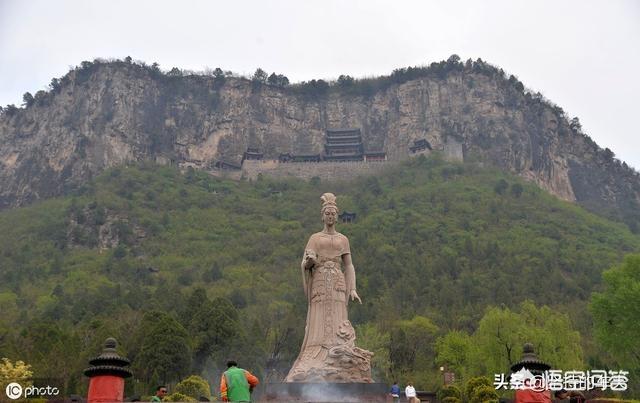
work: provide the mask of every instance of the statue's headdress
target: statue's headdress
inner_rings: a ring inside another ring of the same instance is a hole
[[[325,193],[321,196],[322,204],[321,212],[324,212],[325,209],[329,207],[335,208],[337,212],[338,211],[338,207],[336,203],[336,196],[332,193]]]

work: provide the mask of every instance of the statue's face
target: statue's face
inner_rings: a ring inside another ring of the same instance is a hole
[[[328,225],[333,225],[336,223],[337,217],[337,210],[333,208],[330,207],[325,209],[322,216],[323,220],[324,223]]]

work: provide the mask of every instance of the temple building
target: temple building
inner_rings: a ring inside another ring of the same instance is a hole
[[[375,152],[365,152],[364,155],[364,160],[367,161],[385,161],[387,160],[386,153],[383,151],[377,151]]]
[[[359,128],[349,128],[345,129],[335,129],[327,130],[325,140],[326,139],[324,161],[362,161],[364,157],[364,152],[361,132]]]
[[[262,160],[263,158],[263,153],[258,150],[260,149],[254,148],[247,148],[243,155],[242,162],[246,160]]]
[[[217,161],[214,163],[214,167],[218,169],[227,170],[240,170],[243,168],[242,167],[236,164],[228,162],[222,161]]]
[[[351,223],[355,221],[356,217],[356,213],[345,211],[344,211],[338,216],[342,223]]]
[[[432,147],[430,143],[425,139],[419,139],[421,140],[416,140],[414,141],[414,145],[409,147],[410,151],[414,154],[419,152],[423,152],[427,150],[432,150]]]
[[[288,153],[281,153],[279,156],[278,161],[282,163],[283,162],[321,162],[321,155],[319,154],[297,155]]]

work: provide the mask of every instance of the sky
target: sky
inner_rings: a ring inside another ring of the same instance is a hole
[[[343,74],[359,77],[389,74],[395,68],[429,64],[457,53],[463,60],[481,58],[518,77],[528,88],[542,93],[571,117],[578,116],[585,131],[602,147],[609,147],[619,158],[640,171],[640,131],[634,120],[640,112],[640,0],[579,1],[471,0],[442,1],[256,0],[221,1],[103,0],[0,0],[0,105],[22,104],[22,94],[45,89],[53,77],[60,77],[83,60],[130,57],[149,63],[158,62],[164,70],[176,67],[198,71],[217,67],[250,76],[257,68],[285,75],[293,82],[315,79],[334,79]]]

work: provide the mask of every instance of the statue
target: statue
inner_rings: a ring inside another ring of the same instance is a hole
[[[373,353],[355,346],[355,332],[347,316],[347,306],[349,299],[361,302],[356,290],[356,278],[348,238],[335,230],[338,211],[335,194],[326,193],[321,196],[322,204],[321,212],[324,229],[310,237],[306,247],[301,265],[303,285],[308,304],[304,341],[299,355],[284,382],[372,383],[370,361]]]

